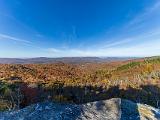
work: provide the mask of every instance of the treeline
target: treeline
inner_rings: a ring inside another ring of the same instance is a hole
[[[126,89],[121,89],[121,87],[117,85],[118,86],[111,86],[107,88],[106,88],[102,86],[66,86],[65,87],[63,83],[55,83],[46,87],[44,84],[34,85],[28,85],[24,83],[19,83],[12,85],[3,84],[3,86],[1,82],[1,89],[0,87],[1,93],[0,91],[1,101],[0,110],[15,109],[19,109],[34,103],[40,102],[48,100],[49,101],[60,102],[75,103],[77,104],[90,102],[99,100],[103,100],[116,97],[121,98],[128,99],[136,102],[143,103],[157,107],[160,107],[160,86],[150,85],[140,85],[139,89],[131,87],[128,86]]]

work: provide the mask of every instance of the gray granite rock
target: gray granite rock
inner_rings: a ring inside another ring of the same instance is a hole
[[[40,103],[26,107],[26,108],[16,111],[0,112],[0,120],[160,120],[160,111],[150,106],[141,104],[137,104],[127,100],[122,100],[119,98],[112,98],[114,99],[99,101],[80,105],[72,104],[68,104],[54,103],[48,102]]]

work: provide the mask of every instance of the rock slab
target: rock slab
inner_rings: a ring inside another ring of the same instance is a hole
[[[113,98],[109,100],[98,101],[84,104],[80,105],[72,104],[68,104],[56,103],[48,102],[40,103],[32,105],[20,110],[16,111],[0,112],[0,120],[160,120],[160,110],[157,109],[147,105],[139,104],[134,103],[128,100],[124,100],[119,98]]]

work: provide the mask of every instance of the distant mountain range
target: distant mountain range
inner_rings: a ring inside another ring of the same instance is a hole
[[[38,57],[36,58],[0,58],[0,64],[36,64],[51,63],[63,62],[66,63],[83,63],[98,62],[102,62],[117,61],[121,61],[126,60],[135,59],[135,57],[102,57],[104,58],[100,57],[69,57],[53,58],[42,57]]]

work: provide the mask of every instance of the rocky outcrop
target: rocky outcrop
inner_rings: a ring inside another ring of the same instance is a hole
[[[113,98],[113,99],[88,103],[80,105],[70,104],[55,103],[49,102],[35,104],[27,107],[23,109],[17,111],[1,112],[0,115],[0,120],[160,120],[160,112],[159,110],[147,105],[139,104],[134,103],[130,101],[121,99],[119,98]]]

